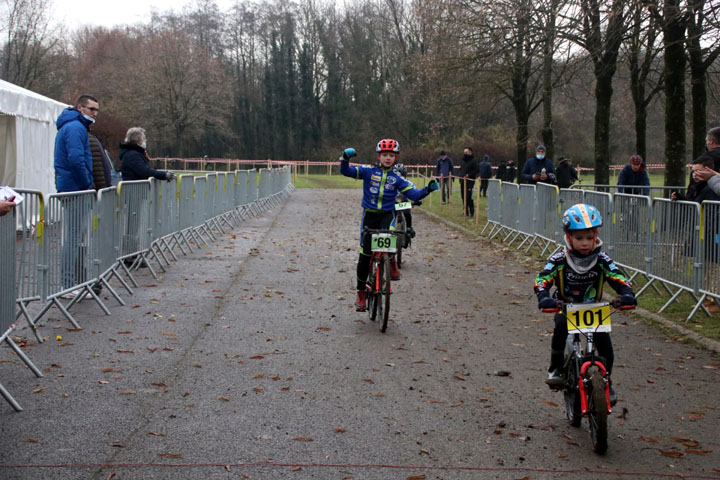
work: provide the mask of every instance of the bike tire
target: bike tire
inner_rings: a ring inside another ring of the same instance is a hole
[[[590,372],[590,382],[592,389],[589,395],[589,419],[591,436],[595,453],[602,455],[606,453],[608,446],[607,437],[608,433],[607,426],[608,408],[605,393],[605,382],[599,370],[595,367],[591,367]]]
[[[570,357],[566,356],[564,364],[567,377],[564,394],[566,409],[566,415],[570,423],[574,427],[580,427],[582,419],[581,405],[581,401],[579,389],[579,375],[577,371],[577,365],[575,361],[576,358],[573,353]]]
[[[398,215],[398,219],[396,227],[396,231],[400,232],[401,234],[397,236],[397,246],[396,259],[398,268],[402,268],[402,252],[404,248],[406,248],[407,235],[406,234],[407,230],[406,223],[404,218],[404,214],[402,212]]]
[[[386,332],[389,316],[391,296],[391,283],[389,259],[386,255],[383,261],[384,268],[383,266],[384,273],[381,291],[384,298],[385,307],[382,315],[381,332],[384,333]]]
[[[369,316],[371,321],[375,321],[378,313],[378,295],[376,291],[376,271],[378,267],[378,261],[373,260],[371,264],[371,268],[369,273],[368,282],[369,287],[368,292],[368,308]]]
[[[566,411],[567,417],[573,427],[580,427],[582,418],[581,407],[581,401],[579,392],[576,386],[571,390],[565,390],[564,394],[565,398]]]
[[[388,258],[385,254],[384,258],[385,260],[379,260],[377,263],[377,270],[378,274],[379,284],[380,285],[376,284],[376,295],[375,300],[376,306],[377,316],[378,320],[383,318],[383,283],[385,271],[389,272],[389,268],[385,268],[385,261]],[[381,328],[382,331],[382,322],[380,322]]]

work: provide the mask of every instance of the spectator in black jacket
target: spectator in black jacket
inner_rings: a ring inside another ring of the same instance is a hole
[[[578,178],[576,170],[568,158],[564,157],[560,157],[556,172],[557,184],[559,188],[570,188]]]
[[[461,184],[461,195],[465,209],[464,215],[472,217],[474,215],[474,210],[473,192],[475,181],[478,175],[478,163],[474,156],[472,149],[469,146],[464,149],[463,163],[460,170]]]
[[[479,165],[480,189],[480,195],[487,197],[487,191],[490,177],[492,179],[492,169],[491,165],[489,161],[489,157],[486,153],[483,158]]]
[[[147,142],[144,128],[133,127],[128,130],[125,138],[125,142],[120,144],[119,152],[121,163],[122,181],[143,180],[153,177],[161,180],[165,180],[169,181],[175,178],[175,173],[168,171],[155,170],[150,166],[148,157],[146,152]]]

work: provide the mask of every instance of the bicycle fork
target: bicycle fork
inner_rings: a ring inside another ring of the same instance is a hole
[[[612,413],[609,394],[609,376],[605,367],[602,363],[596,362],[594,360],[590,360],[583,363],[583,364],[580,370],[580,376],[579,385],[581,404],[581,409],[582,415],[587,415],[588,411],[587,388],[587,384],[591,382],[587,375],[587,370],[593,365],[597,366],[603,379],[604,391],[608,413]]]

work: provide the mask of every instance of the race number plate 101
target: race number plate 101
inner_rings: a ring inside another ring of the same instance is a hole
[[[382,252],[395,253],[397,250],[396,246],[397,240],[397,236],[390,234],[373,234],[372,237],[371,250],[375,252]]]
[[[568,305],[566,309],[567,317],[567,326],[568,332],[583,332],[587,333],[602,332],[611,332],[611,326],[610,307],[608,303],[604,302],[600,303],[576,304]]]
[[[400,202],[402,203],[397,203],[395,206],[395,210],[399,211],[400,210],[404,210],[413,208],[412,207],[412,203],[410,202]]]

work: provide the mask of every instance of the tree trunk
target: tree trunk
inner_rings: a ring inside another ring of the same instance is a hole
[[[644,102],[639,103],[641,104],[635,106],[635,120],[636,142],[636,153],[641,156],[645,160],[647,160],[647,143],[646,139],[647,125],[647,108]]]
[[[665,185],[672,186],[682,186],[685,181],[686,130],[685,121],[685,65],[686,61],[684,49],[685,24],[680,15],[679,6],[680,0],[665,0],[664,4],[663,39],[665,50],[664,60],[665,120]]]
[[[609,150],[611,102],[613,92],[612,81],[612,75],[601,75],[596,77],[596,85],[595,92],[596,102],[595,125],[595,184],[606,185],[609,183],[609,176],[610,154]]]
[[[706,78],[706,72],[704,68],[696,69],[691,66],[691,85],[693,126],[692,137],[692,159],[696,158],[706,151],[707,117],[707,101]]]

